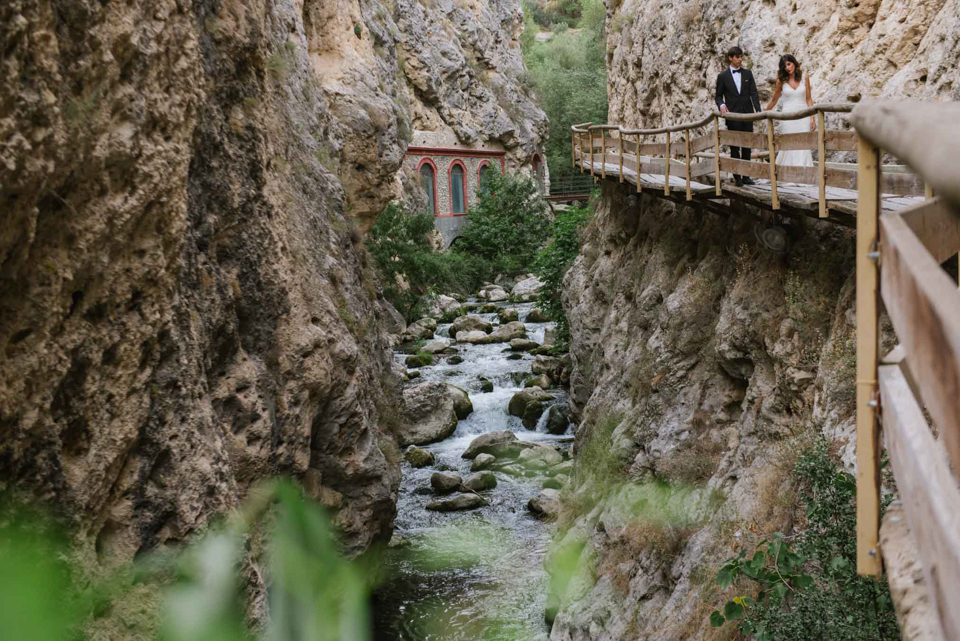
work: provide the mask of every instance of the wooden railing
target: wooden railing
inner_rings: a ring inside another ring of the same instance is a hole
[[[762,112],[750,114],[713,113],[698,121],[652,129],[627,129],[617,125],[584,123],[571,127],[571,157],[574,168],[579,161],[582,170],[589,170],[592,175],[605,179],[608,164],[618,165],[619,182],[624,182],[624,168],[637,174],[637,192],[641,190],[639,176],[640,172],[663,176],[664,194],[671,194],[671,175],[685,178],[687,200],[693,200],[691,182],[712,174],[717,197],[722,195],[721,172],[770,180],[773,210],[781,209],[777,183],[819,185],[819,217],[828,217],[827,187],[858,189],[856,164],[827,162],[827,152],[857,152],[856,132],[840,129],[826,130],[826,114],[848,114],[854,106],[850,104],[818,104],[799,112]],[[925,186],[920,178],[899,168],[882,174],[882,193],[918,197],[925,193]],[[817,150],[818,159],[815,167],[794,167],[774,164],[777,150]],[[817,131],[787,134],[775,134],[774,121],[795,120],[812,116],[817,119]],[[755,148],[766,156],[766,161],[748,161],[720,155],[722,145]],[[720,118],[737,121],[766,123],[763,133],[731,131],[720,127]]]
[[[857,290],[857,448],[858,572],[877,576],[882,570],[881,555],[889,564],[894,556],[879,548],[880,434],[881,427],[910,531],[923,568],[925,583],[943,639],[960,639],[960,491],[954,472],[960,471],[960,290],[941,265],[960,249],[960,105],[956,103],[869,103],[856,107],[851,118],[858,135]],[[881,152],[889,152],[919,172],[928,181],[927,201],[906,210],[880,213],[879,192],[885,180]],[[877,355],[880,301],[890,318],[900,344],[881,360]]]

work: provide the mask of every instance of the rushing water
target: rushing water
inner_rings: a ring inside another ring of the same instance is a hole
[[[424,506],[435,498],[430,489],[430,476],[439,469],[452,469],[467,479],[471,462],[460,457],[475,436],[493,430],[511,429],[523,440],[564,443],[571,439],[546,434],[542,422],[534,432],[523,428],[520,419],[507,414],[508,402],[529,375],[533,357],[526,353],[521,360],[507,360],[506,344],[474,345],[455,343],[463,362],[452,366],[442,357],[409,384],[435,380],[446,381],[469,391],[474,410],[447,440],[425,447],[435,453],[436,464],[417,470],[404,463],[395,531],[407,544],[390,550],[386,560],[386,581],[378,588],[375,600],[375,641],[399,640],[412,641],[440,639],[453,641],[498,640],[506,641],[547,639],[549,633],[544,617],[547,576],[542,563],[553,528],[528,513],[526,503],[540,492],[545,477],[516,478],[496,471],[498,487],[483,494],[490,505],[472,511],[443,513],[426,511]],[[528,337],[542,343],[547,324],[527,324]],[[483,376],[494,383],[493,392],[481,393],[478,377]],[[515,304],[522,322],[533,306],[529,304]],[[450,324],[438,325],[436,336],[448,337]],[[557,402],[566,403],[566,393],[557,392]],[[496,314],[479,315],[496,324]],[[405,355],[395,356],[402,363]]]

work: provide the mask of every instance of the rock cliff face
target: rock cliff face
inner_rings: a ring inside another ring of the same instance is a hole
[[[955,62],[960,54],[960,3],[956,0],[924,0],[908,3],[878,0],[852,3],[821,2],[769,2],[761,0],[706,2],[695,0],[665,0],[653,3],[643,0],[608,1],[608,57],[610,121],[632,126],[658,126],[691,120],[712,110],[716,76],[726,63],[723,53],[736,43],[745,50],[745,65],[752,68],[764,103],[773,94],[779,57],[786,52],[795,55],[812,81],[815,102],[846,102],[879,95],[917,99],[960,99],[960,72]]]
[[[466,140],[489,136],[520,152],[538,144],[544,118],[516,88],[520,59],[518,2],[426,8],[416,2],[252,0],[106,3],[14,0],[0,8],[3,75],[0,79],[0,266],[0,490],[24,491],[56,505],[91,552],[112,563],[187,537],[215,515],[235,507],[255,481],[278,474],[294,476],[331,510],[349,551],[360,551],[391,533],[399,476],[399,451],[389,429],[399,403],[386,333],[390,315],[362,246],[362,236],[386,203],[401,193],[400,166],[414,120],[439,119]]]
[[[612,431],[610,451],[634,483],[610,498],[589,483],[563,495],[568,520],[552,556],[580,555],[572,581],[554,576],[552,597],[559,608],[551,639],[708,639],[710,612],[719,603],[713,580],[717,565],[760,533],[789,530],[794,512],[789,475],[798,450],[820,432],[834,439],[845,465],[853,465],[855,362],[852,233],[837,226],[807,221],[798,228],[789,257],[767,255],[754,238],[751,217],[724,218],[631,195],[630,191],[608,184],[581,255],[565,279],[565,302],[573,335],[571,401],[584,420],[576,442],[580,451],[604,424]],[[960,98],[958,3],[948,0],[903,5],[880,1],[840,6],[830,3],[630,2],[608,2],[609,121],[629,126],[655,126],[691,120],[713,109],[714,82],[727,47],[739,43],[747,52],[765,100],[771,96],[779,54],[793,52],[813,79],[816,100],[839,102],[877,96],[947,99]],[[624,514],[624,505],[657,503],[681,519],[640,527]],[[676,489],[645,497],[643,482],[656,476]]]

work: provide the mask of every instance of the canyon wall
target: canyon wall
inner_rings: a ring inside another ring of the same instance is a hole
[[[277,475],[293,476],[329,509],[350,554],[390,536],[399,481],[399,451],[390,431],[400,403],[388,339],[402,321],[381,294],[362,238],[386,203],[403,193],[402,161],[412,128],[426,121],[455,129],[462,140],[496,139],[518,158],[539,146],[546,119],[519,87],[521,15],[518,2],[443,3],[296,0],[158,1],[13,0],[0,7],[0,200],[3,204],[0,256],[0,490],[39,499],[68,523],[82,549],[108,565],[163,546],[181,543],[215,517],[235,507],[256,481]]]
[[[793,222],[791,250],[784,257],[765,252],[753,236],[758,212],[745,206],[728,218],[632,194],[632,189],[607,183],[578,260],[566,276],[564,299],[572,330],[571,402],[583,421],[577,436],[578,453],[606,430],[617,469],[624,471],[624,487],[610,494],[583,478],[565,492],[561,534],[550,555],[555,562],[574,553],[573,579],[554,569],[550,601],[557,611],[551,639],[714,639],[708,614],[724,602],[714,583],[719,564],[767,534],[790,530],[798,514],[791,472],[799,453],[823,433],[849,470],[854,462],[855,333],[853,231],[811,219]],[[734,43],[744,48],[765,102],[770,98],[780,53],[794,53],[812,79],[816,101],[846,102],[876,96],[945,100],[959,98],[960,6],[956,1],[842,3],[609,1],[607,39],[611,123],[650,127],[692,120],[712,111],[715,76],[724,67],[723,52]],[[637,505],[668,512],[672,517],[635,520]]]

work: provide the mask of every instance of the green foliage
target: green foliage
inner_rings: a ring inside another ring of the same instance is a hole
[[[525,14],[525,29],[522,40],[525,61],[542,108],[549,118],[549,136],[544,148],[551,178],[574,173],[570,165],[571,125],[583,122],[605,123],[608,115],[606,55],[604,31],[605,9],[601,0],[570,0],[579,7],[568,15],[577,17],[577,31],[561,28],[547,42],[537,43],[535,37],[538,26],[535,18],[539,11],[532,0],[523,3]],[[575,21],[564,13],[560,16],[552,15],[541,18],[543,27],[556,23],[569,23]]]
[[[434,251],[429,242],[429,235],[433,233],[433,216],[428,213],[410,213],[401,204],[391,203],[380,215],[367,240],[367,248],[372,256],[381,280],[384,295],[410,321],[415,314],[417,302],[426,294],[433,292],[473,294],[485,279],[491,278],[491,268],[483,260],[471,255]]]
[[[479,193],[476,204],[469,209],[468,222],[455,246],[455,253],[475,256],[487,262],[495,273],[515,273],[528,269],[541,246],[548,238],[551,230],[548,206],[541,197],[535,182],[529,177],[518,175],[504,175],[494,170],[489,171],[485,192]]]
[[[552,241],[538,254],[534,265],[534,269],[544,284],[541,290],[537,305],[544,312],[556,320],[557,338],[558,344],[566,344],[569,340],[569,326],[561,303],[562,283],[563,277],[578,255],[582,244],[581,234],[591,215],[591,210],[578,206],[574,206],[558,213],[552,225]]]
[[[371,638],[367,580],[355,565],[340,556],[333,531],[319,508],[303,497],[300,488],[286,483],[274,483],[258,489],[236,517],[210,532],[177,557],[147,556],[106,576],[86,576],[79,566],[66,560],[72,558],[66,540],[49,534],[50,528],[36,519],[4,520],[0,528],[0,609],[5,637],[22,641],[52,641],[87,638],[84,627],[108,613],[112,600],[124,600],[144,582],[167,583],[163,601],[163,618],[159,630],[143,632],[162,641],[245,641],[260,637],[272,641],[319,641],[362,640]],[[244,623],[244,596],[238,574],[247,554],[258,555],[263,530],[266,534],[267,562],[264,577],[270,587],[269,628],[256,636]]]
[[[713,627],[719,627],[728,621],[737,621],[741,632],[752,635],[759,641],[781,641],[813,639],[855,641],[874,639],[899,639],[899,633],[887,583],[856,575],[856,536],[855,477],[841,470],[828,454],[826,441],[821,439],[800,457],[795,472],[801,483],[799,497],[807,507],[807,526],[796,538],[792,547],[780,533],[761,543],[750,558],[742,551],[736,558],[728,559],[718,572],[717,583],[725,590],[743,577],[756,586],[755,596],[738,595],[724,606],[724,612],[714,611],[709,619]]]

